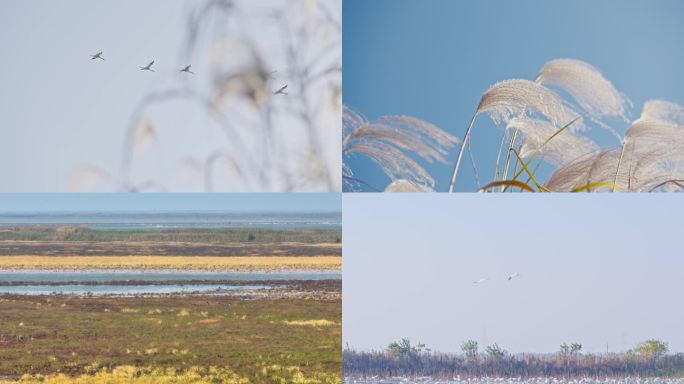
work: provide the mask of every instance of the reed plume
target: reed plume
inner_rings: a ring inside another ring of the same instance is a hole
[[[343,154],[346,161],[351,154],[360,154],[369,158],[394,182],[398,180],[404,180],[400,185],[413,185],[412,189],[425,191],[434,189],[435,182],[431,175],[415,160],[406,153],[412,153],[429,163],[435,162],[446,163],[446,157],[448,150],[457,144],[458,139],[432,124],[415,118],[404,116],[385,116],[373,121],[369,121],[361,114],[344,105],[343,110]],[[345,189],[354,190],[358,183],[366,184],[355,178],[351,167],[345,164],[343,168],[343,176],[345,180]]]
[[[570,94],[588,117],[611,131],[615,136],[620,137],[613,129],[601,122],[605,117],[616,117],[627,121],[627,110],[628,100],[614,87],[612,83],[603,76],[600,71],[590,64],[579,60],[569,59],[558,59],[547,62],[541,69],[534,80],[540,84],[557,86]]]

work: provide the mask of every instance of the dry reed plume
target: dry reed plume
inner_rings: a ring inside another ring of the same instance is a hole
[[[484,93],[466,129],[459,149],[454,159],[448,190],[453,193],[465,153],[469,152],[479,191],[529,191],[533,192],[626,191],[643,192],[680,190],[684,188],[684,106],[661,100],[646,101],[638,119],[629,121],[631,102],[596,68],[587,62],[571,59],[557,59],[546,63],[533,80],[518,79],[506,80],[494,85]],[[442,140],[426,142],[420,137],[426,133],[385,129],[384,121],[369,123],[359,114],[345,107],[343,151],[345,155],[356,152],[370,157],[392,180],[386,191],[399,192],[414,192],[431,191],[436,183],[431,175],[418,165],[415,158],[442,162],[446,152],[456,141],[452,136],[440,131]],[[480,188],[477,167],[470,148],[470,141],[479,115],[487,115],[503,131],[494,170],[494,180]],[[599,146],[589,135],[593,127],[603,130],[616,139],[614,146]],[[354,171],[349,164],[344,164],[345,190],[351,190],[368,182],[354,178]],[[553,171],[545,182],[539,181],[538,169],[543,163]],[[629,122],[628,130],[623,134],[613,127],[616,121]],[[362,139],[359,144],[352,141],[357,137]]]
[[[439,128],[425,121],[405,116],[386,116],[374,121],[368,121],[365,117],[344,105],[343,116],[343,155],[345,159],[355,154],[366,156],[374,162],[393,182],[385,189],[392,192],[407,191],[430,191],[434,188],[435,182],[428,172],[405,152],[411,152],[427,162],[435,162],[446,163],[446,156],[449,150],[457,143],[458,139]],[[343,168],[343,179],[345,190],[353,190],[360,184],[368,184],[363,181],[355,178],[353,170],[345,164]]]

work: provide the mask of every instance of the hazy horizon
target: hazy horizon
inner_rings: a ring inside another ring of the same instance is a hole
[[[216,193],[209,194],[201,193],[147,193],[141,194],[127,193],[0,193],[0,215],[33,214],[61,214],[70,213],[77,214],[100,213],[111,214],[200,213],[249,214],[313,214],[320,213],[341,214],[341,196],[336,193]]]

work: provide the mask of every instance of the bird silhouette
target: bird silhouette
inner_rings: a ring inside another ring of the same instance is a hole
[[[517,273],[514,273],[508,276],[507,280],[510,281],[515,278],[520,276],[520,274],[516,272]]]
[[[287,85],[286,85],[276,91],[275,93],[274,91],[274,95],[279,95],[279,94],[283,95],[287,95],[287,93],[283,91],[289,86]]]
[[[140,67],[140,70],[145,70],[155,72],[152,68],[151,70],[152,65],[154,64],[154,60],[147,65],[148,66]]]
[[[192,65],[188,65],[184,68],[179,70],[180,72],[184,72],[192,74],[193,74],[195,73],[190,70],[191,66]]]
[[[90,55],[91,59],[91,60],[100,59],[104,61],[105,60],[102,56],[103,52],[101,51],[94,55]]]

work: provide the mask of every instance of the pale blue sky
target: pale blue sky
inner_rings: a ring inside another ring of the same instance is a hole
[[[684,34],[684,2],[673,0],[585,0],[563,1],[525,0],[514,1],[494,0],[469,1],[432,0],[345,0],[343,4],[344,103],[372,119],[385,115],[404,114],[429,121],[461,138],[483,92],[496,82],[512,78],[532,79],[544,63],[555,58],[573,58],[588,61],[600,69],[609,80],[634,103],[632,117],[638,116],[644,100],[660,98],[683,104],[684,60],[681,38]],[[483,183],[491,181],[501,132],[483,115],[476,123],[472,144]],[[389,180],[366,159],[359,157],[351,160],[356,176],[382,190]],[[450,165],[426,165],[437,181],[437,190],[446,191],[456,149],[449,154]],[[458,191],[472,191],[477,188],[467,161],[459,173]],[[591,134],[601,144],[616,144],[596,128]],[[626,123],[617,121],[612,124],[621,133],[627,128]]]
[[[212,211],[265,213],[294,212],[341,212],[341,196],[336,193],[177,193],[151,193],[147,194],[113,193],[30,193],[21,194],[7,193],[0,195],[0,213],[23,213],[38,212],[42,213],[59,212],[139,212],[162,211],[166,212],[183,211]]]
[[[562,342],[582,342],[585,351],[596,352],[623,351],[648,338],[657,338],[669,342],[672,351],[684,351],[684,308],[680,305],[684,284],[684,260],[681,256],[681,219],[684,208],[679,194],[639,195],[543,195],[344,194],[343,341],[358,349],[381,349],[401,337],[423,342],[435,350],[457,352],[462,341],[473,338],[482,345],[496,343],[512,352],[554,352]],[[509,283],[505,278],[516,271],[522,275]],[[481,278],[491,279],[478,286],[472,283]]]

